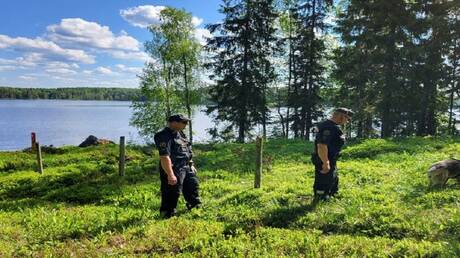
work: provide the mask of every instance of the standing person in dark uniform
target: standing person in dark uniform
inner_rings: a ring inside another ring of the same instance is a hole
[[[181,192],[182,192],[188,209],[199,207],[201,203],[199,196],[199,183],[196,174],[196,170],[193,164],[192,158],[193,156],[191,144],[187,139],[182,131],[187,125],[190,119],[178,114],[169,117],[168,122],[168,126],[159,132],[155,134],[154,139],[156,145],[159,151],[160,159],[161,199],[160,213],[162,217],[167,218],[175,215],[177,203]]]
[[[312,161],[315,166],[315,180],[313,188],[315,199],[326,200],[338,192],[338,175],[336,165],[341,149],[345,142],[345,136],[339,126],[340,125],[344,125],[351,119],[353,112],[346,108],[337,108],[333,113],[331,118],[318,124],[315,142],[314,152],[312,155]]]

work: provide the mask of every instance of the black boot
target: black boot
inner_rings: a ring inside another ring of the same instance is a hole
[[[193,205],[189,203],[186,203],[186,206],[188,210],[193,210],[191,209],[197,208],[197,209],[201,208],[201,203],[193,204]]]
[[[164,219],[168,219],[174,216],[176,216],[176,211],[175,209],[172,211],[160,211],[160,217]]]

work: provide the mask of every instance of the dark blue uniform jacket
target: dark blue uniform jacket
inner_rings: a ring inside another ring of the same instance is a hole
[[[317,125],[317,129],[318,129],[315,140],[315,146],[314,155],[317,155],[318,151],[317,150],[317,144],[323,144],[327,145],[328,149],[328,158],[330,162],[334,162],[339,158],[340,151],[343,146],[345,142],[345,138],[343,133],[338,124],[337,124],[330,120],[325,120],[327,121],[322,122]]]
[[[184,166],[188,166],[193,156],[192,148],[190,143],[182,132],[176,132],[167,127],[155,134],[154,139],[155,143],[159,151],[160,156],[168,155],[171,159],[174,170]]]

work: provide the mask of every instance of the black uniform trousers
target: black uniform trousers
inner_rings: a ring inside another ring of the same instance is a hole
[[[168,185],[168,177],[166,173],[163,169],[160,169],[161,193],[161,201],[160,212],[165,212],[170,215],[174,214],[178,201],[181,191],[187,204],[187,207],[192,208],[202,203],[201,202],[199,196],[199,182],[197,176],[191,169],[189,165],[178,168],[174,168],[174,173],[177,179],[177,185]]]
[[[326,174],[321,173],[322,167],[322,161],[316,156],[312,156],[312,161],[315,166],[315,179],[314,183],[313,188],[314,193],[320,195],[335,195],[338,191],[338,186],[339,180],[338,173],[336,165],[336,160],[330,160],[330,171]]]

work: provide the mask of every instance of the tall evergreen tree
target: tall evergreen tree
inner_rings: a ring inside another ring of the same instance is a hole
[[[448,41],[447,12],[447,1],[420,0],[413,4],[417,29],[412,29],[415,37],[418,56],[416,66],[419,72],[411,79],[418,82],[419,90],[418,98],[421,104],[418,109],[417,130],[417,135],[433,135],[437,133],[437,128],[439,124],[437,118],[443,107],[440,102],[439,89],[443,88],[446,77],[446,72],[444,60],[446,45]]]
[[[447,80],[447,89],[449,105],[448,116],[448,132],[453,135],[456,131],[455,106],[455,102],[460,96],[460,2],[454,1],[449,3],[447,13],[448,34],[447,51],[447,62],[446,66]],[[457,114],[460,114],[460,110],[459,109]]]
[[[280,4],[280,15],[279,19],[281,35],[281,42],[284,46],[284,50],[286,53],[286,64],[287,68],[286,74],[281,78],[285,77],[286,83],[286,96],[282,97],[281,91],[279,91],[279,104],[286,103],[285,107],[286,109],[285,115],[284,117],[281,111],[281,104],[278,108],[278,111],[282,125],[283,131],[283,136],[288,139],[289,135],[290,123],[291,118],[290,113],[291,109],[291,105],[289,102],[292,93],[293,83],[294,58],[294,40],[297,36],[298,29],[297,26],[298,24],[295,19],[296,15],[296,7],[299,1],[295,0],[282,0]],[[281,100],[285,98],[285,102]]]
[[[360,135],[368,134],[372,126],[372,112],[376,112],[380,120],[382,137],[389,137],[395,135],[403,123],[402,115],[405,110],[403,106],[407,103],[405,91],[407,84],[405,74],[410,64],[406,59],[406,48],[410,46],[410,38],[407,32],[407,25],[411,20],[411,15],[405,0],[386,0],[368,1],[350,0],[344,4],[344,10],[339,16],[337,31],[339,32],[345,44],[337,53],[337,63],[344,66],[338,68],[336,76],[342,83],[342,93],[349,92],[353,97],[349,99],[354,102],[359,99],[363,101],[354,105],[358,110],[358,130]],[[349,91],[356,88],[356,91]],[[346,98],[347,94],[342,96]]]
[[[238,132],[237,142],[244,142],[251,128],[258,123],[266,124],[268,111],[266,97],[267,86],[274,80],[274,71],[269,61],[269,57],[274,46],[273,23],[275,16],[272,1],[254,0],[224,0],[221,11],[225,16],[223,23],[208,25],[209,30],[216,35],[208,41],[207,49],[212,53],[211,61],[208,65],[213,71],[211,78],[217,82],[211,89],[211,99],[214,104],[208,106],[208,114],[217,111],[216,120],[229,122],[226,130],[237,128]]]
[[[319,112],[321,99],[319,92],[321,88],[325,85],[325,69],[323,62],[326,53],[324,39],[321,35],[326,32],[327,27],[324,21],[331,5],[333,1],[325,0],[309,0],[297,6],[294,16],[297,23],[298,33],[294,43],[293,90],[289,102],[294,108],[293,127],[295,136],[309,139],[309,135],[310,129],[313,125],[313,120],[317,119],[321,113]]]

